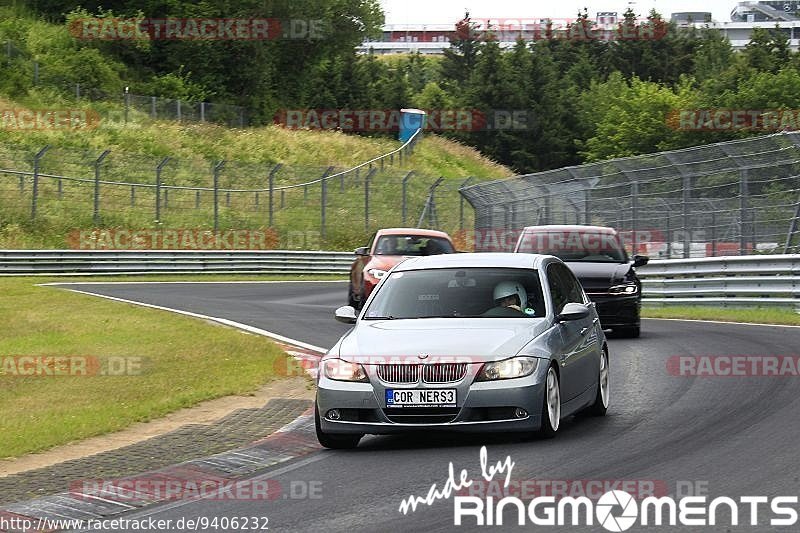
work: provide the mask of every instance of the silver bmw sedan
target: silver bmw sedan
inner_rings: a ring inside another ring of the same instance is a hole
[[[545,437],[555,436],[562,418],[584,410],[596,415],[605,415],[609,402],[609,364],[606,340],[593,305],[570,270],[554,256],[527,254],[474,253],[410,258],[394,267],[375,288],[358,317],[351,306],[336,309],[336,320],[355,325],[322,357],[318,374],[315,413],[317,438],[327,448],[354,448],[365,434],[385,434],[418,430],[503,431],[536,432]]]

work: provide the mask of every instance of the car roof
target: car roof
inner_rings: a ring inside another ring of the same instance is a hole
[[[377,236],[390,235],[415,235],[429,237],[438,237],[450,240],[450,236],[446,233],[441,231],[417,228],[384,228],[377,231]]]
[[[602,226],[582,225],[538,225],[536,226],[527,226],[523,228],[523,231],[535,230],[545,232],[559,232],[582,231],[592,230],[599,233],[616,234],[617,232],[614,228]]]
[[[396,267],[394,271],[404,271],[443,268],[462,268],[479,267],[502,268],[526,268],[531,269],[538,268],[549,260],[560,261],[551,255],[518,253],[506,253],[486,252],[484,253],[467,253],[445,254],[408,258]]]

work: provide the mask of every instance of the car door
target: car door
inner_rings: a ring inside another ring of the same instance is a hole
[[[599,375],[599,354],[600,348],[598,327],[599,319],[593,309],[588,317],[581,320],[570,322],[569,329],[575,328],[578,338],[574,363],[576,368],[577,379],[576,386],[578,395],[595,384]],[[594,306],[587,297],[579,281],[569,268],[560,263],[559,268],[562,277],[569,290],[569,301]]]
[[[590,358],[591,350],[587,342],[592,323],[592,316],[584,319],[564,322],[557,325],[563,342],[559,358],[561,381],[560,385],[563,401],[568,401],[574,399],[584,391],[586,387],[587,366],[591,364]],[[567,303],[585,303],[582,291],[577,281],[562,263],[551,263],[548,267],[548,280],[554,312],[556,317]]]
[[[372,237],[368,246],[366,247],[368,251],[368,255],[362,256],[357,256],[352,265],[350,275],[351,281],[351,285],[356,295],[358,295],[363,305],[363,298],[361,298],[361,288],[363,276],[363,269],[372,257],[374,247],[377,235],[377,233],[372,235]]]

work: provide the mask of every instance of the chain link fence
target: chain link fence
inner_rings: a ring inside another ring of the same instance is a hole
[[[52,69],[47,68],[25,51],[16,46],[11,40],[4,40],[0,53],[0,67],[14,72],[14,76],[28,80],[34,86],[54,88],[64,94],[72,96],[77,100],[102,101],[118,103],[122,109],[116,119],[126,122],[148,118],[152,120],[170,120],[182,122],[207,122],[242,128],[254,125],[253,113],[245,107],[230,104],[192,101],[156,96],[137,95],[126,91],[110,93],[101,89],[74,81],[75,73],[68,70]]]
[[[512,250],[520,229],[528,225],[577,224],[612,226],[620,230],[629,250],[659,258],[680,258],[769,253],[797,253],[800,249],[800,134],[790,132],[577,166],[466,186],[460,192],[475,209],[475,232],[470,242],[475,250]]]
[[[166,157],[160,158],[107,150],[82,150],[48,146],[36,151],[0,143],[0,222],[23,221],[30,227],[40,227],[64,234],[60,242],[52,243],[53,248],[69,244],[69,232],[77,228],[175,229],[239,230],[272,228],[276,232],[280,247],[288,249],[349,249],[364,244],[372,231],[385,226],[420,226],[454,231],[472,224],[472,213],[457,192],[464,180],[420,176],[411,169],[410,161],[419,133],[400,148],[352,168],[294,166]]]

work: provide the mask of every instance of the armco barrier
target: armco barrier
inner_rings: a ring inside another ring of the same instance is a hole
[[[270,251],[99,251],[77,250],[0,250],[0,275],[105,275],[122,274],[133,275],[195,273],[347,274],[354,259],[352,252],[274,250]],[[800,254],[656,260],[637,270],[643,282],[643,296],[645,305],[782,306],[800,310]]]
[[[637,271],[643,283],[643,298],[646,305],[689,305],[790,307],[800,311],[800,254],[786,255],[760,255],[670,260],[654,260]]]
[[[276,250],[266,251],[98,251],[76,250],[0,250],[0,275],[106,275],[121,274],[132,275],[198,273],[224,273],[243,274],[260,273],[283,274],[347,274],[354,258],[353,252],[301,251]]]

